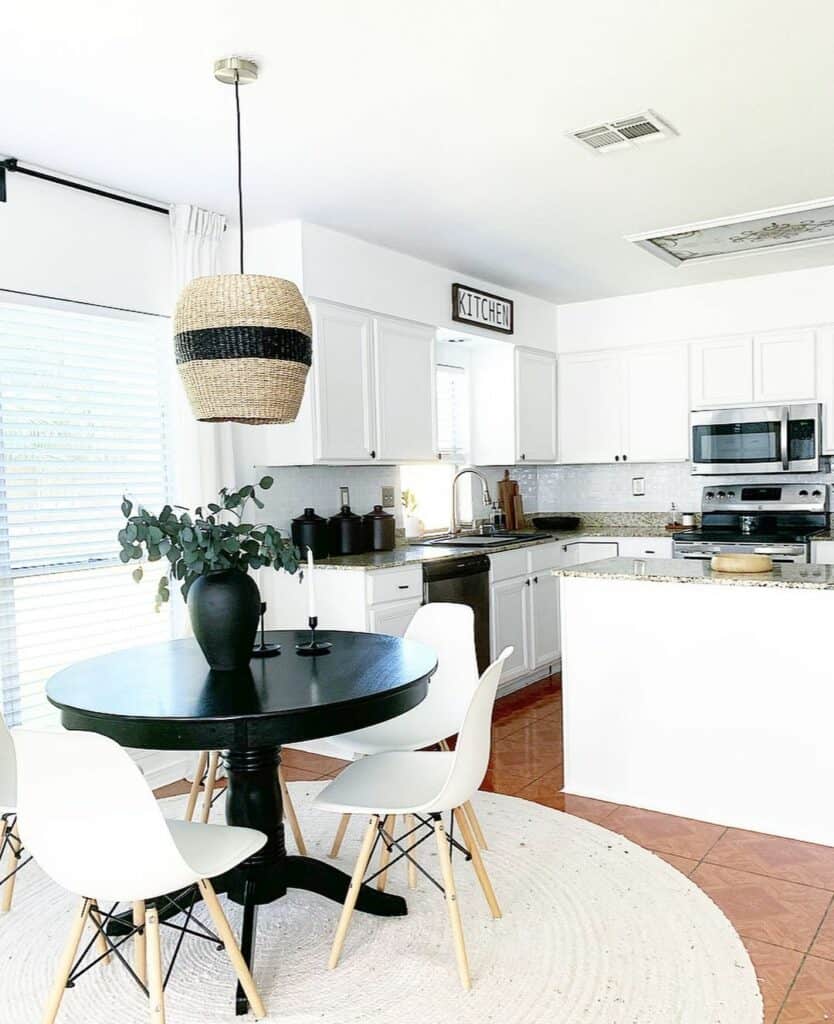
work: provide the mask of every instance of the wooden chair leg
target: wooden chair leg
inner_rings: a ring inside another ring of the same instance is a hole
[[[471,982],[460,914],[448,843],[442,819],[438,816],[433,824],[437,842],[439,859],[442,873],[444,889],[452,930],[459,976],[464,989],[471,989]]]
[[[147,983],[150,1007],[150,1016],[151,1024],[165,1024],[165,1018],[163,980],[160,933],[158,911],[154,906],[147,906],[145,912],[145,926],[147,957]]]
[[[358,856],[335,935],[329,961],[330,970],[335,968],[341,954],[351,918],[368,865],[376,836],[379,822],[379,816],[372,816],[370,820]]]
[[[63,952],[55,978],[52,990],[42,1018],[42,1024],[54,1024],[77,952],[81,938],[88,920],[91,904],[90,900],[86,899],[82,901],[80,910],[73,921],[72,928]]]
[[[134,970],[143,984],[147,984],[147,963],[145,921],[146,908],[144,901],[138,901],[133,904],[133,925],[142,929],[134,935]]]
[[[471,801],[466,801],[462,806],[464,812],[466,816],[475,839],[479,847],[484,850],[488,849],[487,843],[483,832]]]
[[[185,814],[185,821],[192,821],[201,785],[206,772],[208,757],[207,751],[202,751],[199,756]]]
[[[16,853],[20,848],[19,834],[16,819],[14,824],[9,830],[7,826],[5,835],[8,839],[6,861],[0,868],[0,876],[10,875],[4,884],[0,903],[0,910],[7,913],[11,910],[17,874],[15,870],[21,862]]]
[[[407,869],[408,885],[409,889],[413,890],[417,888],[417,869],[410,859],[407,862]],[[415,817],[410,814],[405,816],[405,824],[406,832],[411,832],[415,825]],[[409,838],[408,850],[412,857],[414,855],[413,851],[416,844],[416,833]]]
[[[282,768],[280,764],[277,770],[280,789],[281,791],[285,818],[289,823],[299,855],[307,856],[307,849],[293,803],[283,772]]]
[[[488,875],[485,868],[471,825],[463,809],[460,807],[454,810],[454,816],[463,837],[464,843],[469,851],[474,869],[493,918],[497,919],[503,917]]]
[[[219,765],[219,751],[213,751],[209,754],[208,765],[208,770],[206,778],[201,819],[203,823],[207,823],[209,818]]]
[[[387,884],[388,870],[388,864],[390,860],[390,850],[384,841],[381,847],[379,867],[381,872],[378,876],[377,881],[377,890],[384,892]],[[393,836],[394,830],[396,823],[396,815],[388,815],[385,819],[384,830],[389,836]]]
[[[90,919],[97,928],[97,933],[95,943],[97,954],[103,958],[101,962],[105,964],[109,964],[111,959],[110,951],[107,940],[102,930],[98,930],[103,927],[103,921],[99,911],[98,903],[94,900],[91,904],[90,911]]]
[[[343,814],[340,819],[339,824],[329,855],[332,859],[338,857],[345,834],[350,821],[351,814]]]
[[[256,987],[250,971],[240,951],[229,924],[210,881],[205,879],[198,883],[203,898],[212,920],[246,996],[253,1014],[256,1018],[261,1019],[267,1016],[265,1007]]]

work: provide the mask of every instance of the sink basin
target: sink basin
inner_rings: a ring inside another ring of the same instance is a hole
[[[468,535],[446,536],[431,539],[411,541],[415,544],[423,546],[473,547],[480,548],[504,545],[509,543],[550,539],[552,535],[546,532],[524,533],[507,532],[488,535]]]

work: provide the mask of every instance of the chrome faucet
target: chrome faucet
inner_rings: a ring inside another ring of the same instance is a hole
[[[478,470],[472,467],[464,467],[456,473],[453,479],[451,487],[451,515],[450,534],[453,536],[457,535],[460,531],[457,519],[457,483],[461,476],[468,474],[473,474],[481,480],[483,500],[485,505],[489,507],[492,503],[487,481],[483,474]]]

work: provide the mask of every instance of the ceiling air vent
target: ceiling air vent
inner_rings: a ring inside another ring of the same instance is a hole
[[[628,148],[652,141],[657,141],[677,135],[675,130],[651,109],[638,114],[567,133],[572,138],[584,146],[598,153]]]

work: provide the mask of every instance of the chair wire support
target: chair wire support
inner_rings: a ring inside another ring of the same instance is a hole
[[[97,907],[89,919],[94,928],[93,934],[76,960],[66,982],[66,988],[72,988],[77,980],[113,953],[147,998],[149,990],[119,949],[133,937],[144,933],[144,924],[133,925],[122,933],[115,942],[106,927],[109,922],[117,921],[121,923],[123,919],[116,916],[118,903],[114,903],[108,912]],[[224,948],[221,939],[202,924],[193,914],[198,895],[198,886],[194,885],[184,892],[189,901],[185,907],[171,896],[165,896],[155,901],[149,901],[148,905],[166,902],[174,906],[179,914],[183,914],[186,918],[181,925],[171,920],[160,920],[160,926],[169,928],[180,933],[173,951],[163,982],[163,990],[167,986],[186,935],[212,942],[220,949]],[[106,950],[85,964],[88,955],[99,939],[103,940]]]
[[[0,865],[4,862],[7,851],[10,851],[16,863],[15,867],[4,876],[0,878],[0,888],[33,859],[30,855],[26,855],[22,841],[15,835],[14,828],[17,821],[17,812],[8,812],[0,817],[1,826],[0,831]]]
[[[382,842],[391,854],[395,848],[399,852],[386,863],[386,865],[363,879],[363,884],[368,885],[382,874],[390,870],[395,864],[404,859],[408,860],[415,867],[445,896],[444,886],[412,856],[415,850],[434,835],[434,821],[441,819],[441,815],[436,813],[426,817],[415,814],[418,824],[398,837],[387,832],[384,826],[385,815],[380,815],[375,839],[368,861],[372,862],[378,845]],[[450,811],[450,830],[445,834],[450,847],[450,856],[457,849],[467,861],[471,860],[471,853],[453,836],[454,814]],[[424,829],[425,833],[407,848],[402,845],[407,839]]]

